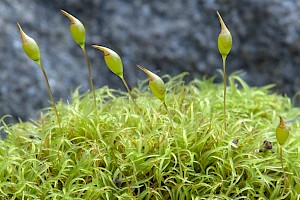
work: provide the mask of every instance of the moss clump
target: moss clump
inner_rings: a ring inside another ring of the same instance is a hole
[[[145,81],[132,91],[138,95],[136,102],[139,106],[138,110],[127,96],[128,94],[105,87],[95,91],[100,108],[96,113],[88,93],[80,96],[77,91],[74,92],[72,102],[68,104],[59,103],[57,108],[62,120],[62,134],[55,121],[55,115],[51,108],[36,121],[20,123],[10,126],[4,124],[1,129],[9,135],[0,145],[0,198],[5,199],[131,199],[218,199],[247,199],[265,198],[270,199],[295,199],[299,197],[300,171],[300,162],[299,155],[300,137],[295,137],[299,132],[299,120],[289,124],[291,136],[284,147],[283,170],[279,157],[275,134],[275,128],[278,123],[278,116],[282,115],[286,118],[294,118],[299,114],[300,110],[292,106],[288,98],[269,93],[270,86],[258,88],[251,88],[236,75],[229,77],[227,105],[227,130],[223,125],[223,110],[222,85],[212,83],[214,79],[195,80],[186,85],[183,81],[183,75],[174,78],[166,77],[168,92],[166,96],[169,108],[169,113],[164,109],[159,101],[144,89]],[[273,143],[273,149],[260,152],[257,151],[266,139]]]

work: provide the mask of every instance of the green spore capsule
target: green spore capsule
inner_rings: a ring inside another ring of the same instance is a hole
[[[162,101],[166,100],[165,99],[166,87],[163,80],[157,75],[148,70],[143,67],[139,65],[136,66],[141,69],[141,70],[145,72],[149,79],[149,86],[152,92],[156,97]]]
[[[123,77],[123,66],[122,61],[119,55],[114,51],[108,48],[103,46],[93,45],[92,46],[92,47],[100,50],[103,51],[104,55],[104,59],[106,64],[108,67],[112,72],[120,77]]]
[[[279,144],[282,145],[286,142],[289,136],[289,131],[282,116],[279,116],[280,120],[280,122],[276,129],[276,138]]]
[[[19,23],[17,23],[18,28],[21,36],[22,44],[23,49],[27,56],[32,60],[38,63],[40,63],[40,50],[38,45],[33,38],[29,37],[22,29]]]
[[[84,48],[85,42],[85,29],[82,23],[76,18],[67,12],[63,10],[61,10],[61,13],[70,19],[71,22],[70,29],[71,34],[75,42],[83,48]]]
[[[124,77],[123,72],[123,66],[122,61],[119,55],[114,51],[106,47],[97,45],[92,45],[92,47],[97,49],[103,51],[104,55],[104,59],[107,66],[112,72],[118,76],[119,76],[126,88],[132,100],[137,108],[138,108],[137,104],[136,104],[133,96],[131,93],[131,91]]]
[[[229,53],[231,49],[232,45],[232,37],[230,32],[226,26],[219,12],[217,12],[218,17],[220,22],[221,27],[221,31],[218,37],[218,47],[219,51],[222,56],[222,57],[226,57]]]

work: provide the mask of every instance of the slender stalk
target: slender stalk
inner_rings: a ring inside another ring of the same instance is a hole
[[[56,115],[58,124],[61,131],[62,131],[61,123],[57,109],[52,93],[48,79],[48,78],[44,69],[40,61],[38,62],[37,62],[40,68],[41,69],[44,76],[48,91],[49,95],[50,95],[50,99],[51,99],[55,114]]]
[[[131,93],[131,90],[130,90],[128,85],[124,77],[123,76],[119,76],[121,79],[127,90],[129,95],[130,95],[130,97],[132,100],[134,104],[137,109],[138,113],[140,114],[142,113],[135,101]],[[151,130],[147,123],[146,124],[145,116],[143,115],[141,115],[143,120],[145,121],[146,127],[150,132]]]
[[[283,149],[281,145],[280,148],[280,154],[281,166],[283,171],[284,177],[284,181],[286,181],[286,175],[283,164]]]
[[[283,151],[281,145],[280,147],[280,157],[282,169],[283,169]]]
[[[222,56],[223,64],[223,74],[224,90],[224,99],[223,103],[224,119],[224,127],[226,131],[226,125],[227,127],[226,122],[226,88],[227,84],[226,69],[226,56]]]
[[[94,106],[97,113],[97,107],[96,96],[94,87],[93,83],[93,79],[92,77],[90,63],[84,46],[85,45],[81,45],[81,47],[82,51],[83,51],[87,66],[89,75],[89,79],[91,88],[93,94],[94,102]]]
[[[118,76],[120,77],[128,92],[133,102],[137,108],[138,108],[138,107],[132,95],[131,90],[130,90],[128,85],[124,77],[122,76]]]
[[[163,104],[167,112],[168,114],[169,112],[169,110],[168,109],[165,101],[163,101]]]

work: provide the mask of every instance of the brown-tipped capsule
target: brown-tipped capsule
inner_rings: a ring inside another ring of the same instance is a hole
[[[111,71],[115,74],[122,78],[123,76],[123,66],[122,61],[119,55],[114,51],[108,48],[103,46],[93,45],[92,46],[92,47],[97,49],[103,51],[104,55],[104,59],[106,64]]]
[[[218,37],[218,48],[221,55],[226,57],[229,53],[231,49],[232,45],[232,37],[230,32],[227,28],[221,16],[217,10],[217,15],[219,19],[221,27],[221,31]]]
[[[280,120],[280,122],[276,129],[276,138],[279,144],[282,145],[286,142],[289,136],[289,131],[285,124],[284,120],[282,116],[279,116]]]
[[[164,101],[165,97],[166,89],[166,87],[162,79],[158,76],[150,71],[139,65],[136,66],[141,69],[141,70],[145,72],[149,79],[149,85],[152,92],[156,97],[162,101]]]
[[[38,46],[34,39],[33,39],[26,34],[25,33],[22,29],[19,23],[17,23],[18,28],[21,36],[22,42],[22,46],[24,51],[29,58],[34,61],[38,63],[40,62],[40,51]]]
[[[114,51],[104,46],[92,45],[92,47],[97,49],[103,52],[104,54],[104,59],[107,66],[112,72],[118,76],[119,76],[126,88],[134,103],[135,103],[133,95],[132,97],[132,95],[129,87],[124,77],[123,72],[123,66],[122,61],[119,55]],[[137,108],[137,105],[135,104],[136,106]]]
[[[83,48],[84,48],[85,40],[85,29],[82,23],[76,18],[70,14],[63,10],[61,10],[61,13],[70,19],[71,22],[70,29],[71,34],[75,42]]]

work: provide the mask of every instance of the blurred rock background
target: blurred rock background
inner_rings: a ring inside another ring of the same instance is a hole
[[[122,82],[107,69],[103,61],[103,56],[101,52],[91,48],[91,44],[100,44],[115,50],[121,56],[125,69],[125,77],[133,88],[138,80],[143,80],[147,77],[134,66],[139,64],[161,75],[166,74],[176,75],[184,71],[188,71],[190,79],[206,76],[218,75],[217,81],[223,81],[216,69],[222,69],[221,59],[217,47],[217,38],[220,31],[220,27],[216,14],[216,9],[220,12],[233,37],[233,48],[227,60],[227,66],[228,74],[241,69],[247,73],[242,77],[249,85],[258,86],[277,83],[276,92],[292,96],[300,90],[300,0],[274,0],[270,1],[252,0],[155,0],[151,1],[145,0],[70,0],[66,1],[56,0],[0,0],[0,25],[1,29],[0,40],[0,116],[7,114],[13,116],[8,121],[13,122],[19,118],[25,121],[39,116],[40,109],[49,106],[49,98],[41,71],[35,63],[28,59],[22,49],[20,37],[15,23],[20,22],[24,31],[36,40],[40,47],[43,64],[48,75],[50,83],[56,99],[69,100],[71,92],[80,85],[83,92],[89,89],[89,80],[84,58],[78,45],[74,43],[69,32],[69,20],[59,12],[61,8],[79,18],[86,28],[86,36],[87,52],[90,58],[96,88],[106,85],[110,87],[124,89]]]

